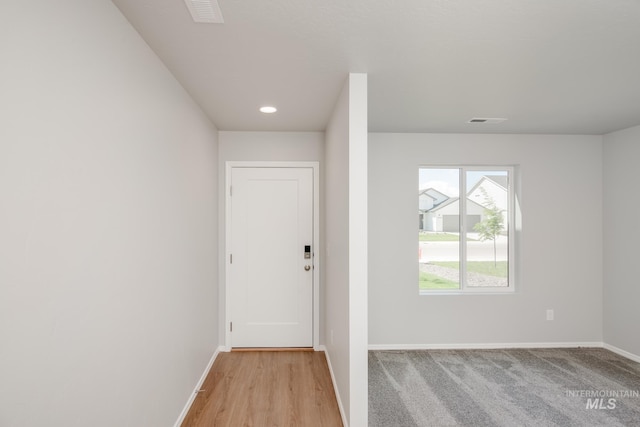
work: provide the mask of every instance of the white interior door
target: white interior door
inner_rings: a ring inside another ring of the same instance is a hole
[[[313,168],[232,167],[231,172],[231,211],[229,273],[231,336],[232,347],[309,347],[313,345],[313,172]]]

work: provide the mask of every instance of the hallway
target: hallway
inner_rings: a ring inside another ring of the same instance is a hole
[[[219,354],[202,387],[202,391],[195,400],[182,425],[184,427],[207,426],[321,426],[326,427],[343,426],[324,352],[309,351],[233,351]]]

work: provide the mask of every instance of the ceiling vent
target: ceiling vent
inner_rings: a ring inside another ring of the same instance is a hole
[[[195,23],[225,23],[219,6],[216,0],[185,0],[185,3],[190,12]]]
[[[472,118],[466,123],[471,123],[492,124],[498,124],[503,122],[507,120],[506,118]]]

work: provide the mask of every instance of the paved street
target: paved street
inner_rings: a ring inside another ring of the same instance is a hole
[[[431,261],[459,261],[459,242],[420,242],[420,262],[425,263]],[[467,242],[467,261],[494,261],[493,241],[488,240],[483,242],[477,241],[471,241]],[[506,236],[498,236],[496,244],[497,261],[506,261],[508,258],[508,240]]]

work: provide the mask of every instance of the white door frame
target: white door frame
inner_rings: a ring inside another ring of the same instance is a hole
[[[319,211],[319,161],[286,161],[282,162],[266,161],[225,161],[225,245],[224,258],[225,282],[224,286],[225,304],[224,316],[220,316],[225,331],[224,346],[225,351],[231,351],[230,314],[231,310],[230,291],[230,273],[229,269],[231,240],[231,227],[230,223],[231,213],[231,174],[233,168],[311,168],[313,172],[313,239],[314,243],[313,256],[313,346],[315,350],[320,350],[319,333],[320,321],[319,317],[321,254],[320,248]]]

